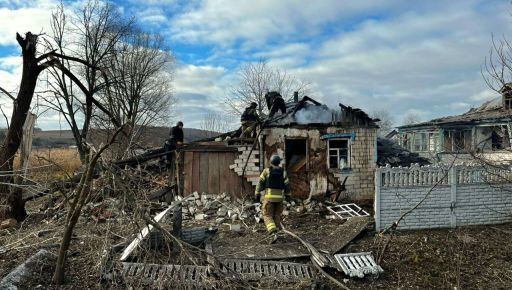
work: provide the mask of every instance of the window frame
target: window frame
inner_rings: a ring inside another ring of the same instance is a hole
[[[351,153],[352,142],[351,138],[333,138],[331,139],[327,139],[327,168],[330,170],[341,170],[342,171],[347,170],[351,170],[352,166],[351,162],[351,158],[352,152]],[[340,150],[340,148],[335,148],[331,149],[331,146],[330,141],[346,141],[347,143],[347,164],[345,168],[341,169],[339,167],[338,163],[338,166],[333,168],[332,169],[330,160],[331,158],[331,150],[337,150],[337,154],[332,156],[336,156],[338,161],[339,162]]]

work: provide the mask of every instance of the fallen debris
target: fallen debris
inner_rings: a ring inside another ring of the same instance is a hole
[[[355,277],[364,278],[366,274],[377,275],[383,273],[384,271],[376,262],[371,252],[365,252],[361,253],[357,253],[341,254],[334,255],[335,259],[341,267],[344,273],[350,277]]]
[[[11,218],[5,220],[0,223],[0,230],[11,228],[17,226],[18,224],[16,220]]]
[[[132,242],[124,251],[120,259],[121,261],[125,261],[139,244],[143,241],[153,229],[153,225],[147,225],[147,226],[142,229],[142,230]],[[170,211],[184,202],[185,202],[191,198],[191,196],[188,197],[183,199],[179,201],[178,201],[170,206],[165,210],[156,215],[154,218],[155,221],[158,222],[163,219],[166,214],[170,212]]]
[[[25,281],[30,279],[34,280],[34,276],[41,276],[41,273],[53,273],[56,264],[57,256],[45,250],[41,250],[31,257],[25,262],[17,267],[0,281],[0,289],[11,290],[23,289],[27,289],[26,285],[22,285]]]
[[[357,205],[353,203],[349,204],[345,204],[330,206],[327,207],[327,209],[339,218],[343,220],[352,218],[353,217],[365,216],[369,216],[369,213],[365,211],[360,207]]]

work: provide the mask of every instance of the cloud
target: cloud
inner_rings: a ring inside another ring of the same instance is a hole
[[[212,113],[223,113],[222,105],[226,90],[225,78],[227,73],[225,68],[221,67],[180,64],[176,69],[174,82],[175,94],[180,99],[176,110],[178,114],[177,118],[181,119],[185,122],[187,127],[200,128],[200,123],[207,114]]]
[[[249,4],[244,1],[212,0],[206,0],[193,9],[174,17],[170,28],[175,39],[192,43],[211,43],[221,46],[228,46],[238,41],[250,43],[254,46],[265,43],[270,39],[288,40],[292,37],[305,38],[321,32],[324,27],[336,22],[340,19],[350,19],[391,6],[397,1],[347,1],[342,4],[337,0],[314,1],[304,1],[300,2],[289,0],[274,1],[268,0],[254,1]]]

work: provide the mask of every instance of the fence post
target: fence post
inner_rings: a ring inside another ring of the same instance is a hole
[[[456,227],[456,219],[455,210],[456,204],[457,184],[457,179],[458,173],[457,166],[452,166],[449,172],[451,189],[451,193],[450,214],[450,219],[451,227],[454,228]]]
[[[377,168],[375,172],[375,195],[374,206],[375,216],[374,216],[376,227],[376,231],[379,231],[381,228],[381,200],[380,202],[381,195],[382,175],[382,170],[381,168]]]

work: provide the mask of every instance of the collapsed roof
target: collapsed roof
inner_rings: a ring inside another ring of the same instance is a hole
[[[510,110],[504,110],[502,102],[502,98],[501,96],[484,103],[479,107],[470,109],[469,111],[461,115],[449,116],[435,119],[425,122],[397,127],[400,129],[404,129],[426,127],[452,127],[472,125],[483,124],[506,123],[512,121],[512,115]]]
[[[286,103],[286,113],[277,115],[270,119],[267,119],[265,126],[270,127],[274,127],[294,125],[319,125],[326,124],[359,125],[364,126],[377,127],[376,123],[379,119],[373,119],[360,109],[339,104],[341,110],[335,110],[305,95],[300,101],[293,101]]]
[[[384,138],[377,138],[377,154],[378,158],[377,163],[380,166],[385,166],[388,164],[394,167],[402,166],[406,167],[416,163],[422,166],[430,164],[429,160],[425,158],[421,157],[417,153],[413,153],[400,146],[394,142],[388,139]]]

